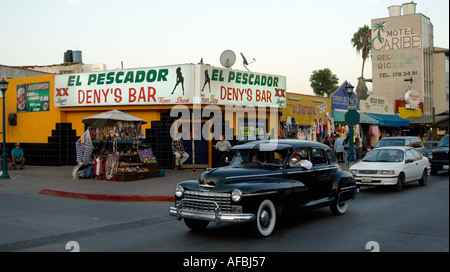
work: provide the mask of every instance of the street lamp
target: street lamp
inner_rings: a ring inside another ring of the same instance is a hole
[[[356,103],[351,102],[355,100],[350,98],[353,93],[354,86],[353,86],[349,83],[347,83],[345,90],[348,97],[349,104],[347,107],[348,111],[345,115],[345,120],[349,127],[349,148],[347,160],[348,162],[353,161],[354,152],[353,147],[353,143],[354,133],[353,126],[359,123],[360,121],[360,114],[356,111],[357,107]]]
[[[2,130],[3,138],[3,144],[2,149],[3,147],[2,156],[2,174],[0,177],[2,179],[9,179],[10,177],[7,170],[8,165],[7,158],[8,157],[6,149],[6,143],[5,114],[5,93],[8,87],[8,82],[3,78],[0,82],[0,89],[2,93],[3,97],[3,132]]]

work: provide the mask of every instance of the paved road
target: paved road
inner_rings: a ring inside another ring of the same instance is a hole
[[[199,233],[191,231],[181,222],[168,215],[169,202],[121,202],[84,200],[13,191],[0,190],[0,251],[49,251],[64,252],[68,242],[75,241],[83,252],[95,251],[182,252],[366,252],[366,244],[371,241],[376,242],[381,252],[449,252],[449,188],[448,173],[430,177],[428,186],[422,187],[416,183],[406,186],[405,190],[399,193],[384,189],[364,188],[352,203],[344,216],[336,217],[326,208],[311,212],[286,222],[280,223],[271,237],[260,239],[251,237],[244,225],[236,225],[224,224],[217,226],[211,223],[205,231]]]

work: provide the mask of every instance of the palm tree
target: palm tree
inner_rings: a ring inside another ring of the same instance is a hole
[[[358,31],[353,34],[353,39],[352,37],[351,42],[354,48],[356,48],[357,54],[361,54],[363,61],[362,66],[361,77],[363,78],[364,69],[365,63],[370,54],[371,48],[371,30],[368,25],[363,25],[365,26],[359,28]]]

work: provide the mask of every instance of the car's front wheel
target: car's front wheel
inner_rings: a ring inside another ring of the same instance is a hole
[[[419,183],[422,187],[423,186],[427,185],[428,181],[428,176],[427,169],[424,169],[423,174],[420,180],[419,179]]]
[[[395,186],[395,190],[398,192],[403,190],[404,186],[405,178],[403,174],[400,174],[398,177],[397,182]]]
[[[333,202],[330,207],[331,210],[334,215],[341,215],[345,214],[346,211],[348,207],[348,202],[339,203],[338,201],[333,201]]]
[[[273,231],[275,227],[276,221],[276,210],[274,205],[272,201],[268,199],[262,201],[259,207],[256,215],[256,219],[253,223],[253,229],[255,234],[260,237],[266,237],[270,235]]]

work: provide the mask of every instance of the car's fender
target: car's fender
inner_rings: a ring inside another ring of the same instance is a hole
[[[352,188],[356,186],[356,184],[355,180],[353,176],[350,172],[343,170],[339,170],[335,175],[333,178],[332,185],[331,196],[336,196],[342,189],[343,188]]]

